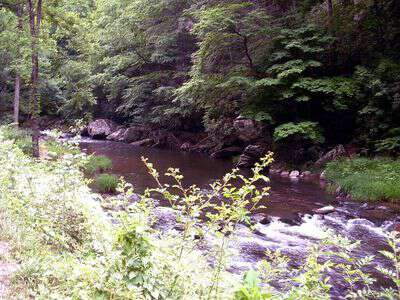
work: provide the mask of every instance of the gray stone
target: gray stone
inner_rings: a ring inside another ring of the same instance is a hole
[[[338,196],[342,196],[343,192],[341,187],[339,186],[338,186],[335,191],[335,195]]]
[[[295,170],[291,172],[290,171],[289,177],[292,178],[298,178],[300,176],[300,172],[296,170]]]
[[[173,228],[177,225],[177,213],[174,209],[167,207],[160,207],[160,206],[155,208],[152,212],[155,218],[154,228],[159,229],[163,231],[165,231],[169,230]]]
[[[283,171],[280,173],[281,177],[289,177],[290,174],[289,171]]]
[[[190,150],[192,146],[189,142],[186,142],[181,145],[180,150],[185,151],[190,151]]]
[[[318,214],[328,214],[334,212],[335,212],[335,208],[332,206],[327,206],[317,209],[315,209],[314,212]]]
[[[127,129],[125,128],[120,128],[118,129],[109,135],[107,136],[107,140],[116,141],[123,141],[125,133]]]
[[[148,136],[150,131],[149,128],[148,128],[144,126],[131,126],[133,127],[129,127],[125,132],[123,137],[123,141],[127,143],[130,143],[142,140],[149,137]]]
[[[237,117],[239,118],[236,118],[233,125],[237,133],[238,138],[243,141],[246,142],[250,142],[258,139],[262,137],[263,135],[263,127],[262,123],[251,119],[247,119],[242,117]]]
[[[268,218],[269,217],[262,213],[257,213],[252,215],[251,216],[251,220],[252,224],[260,223],[263,224],[268,224],[270,222]]]
[[[101,139],[105,138],[116,130],[117,126],[117,124],[112,121],[108,119],[99,119],[90,123],[87,127],[87,132],[89,136],[95,139]]]
[[[237,167],[242,168],[250,168],[254,166],[254,165],[267,151],[266,147],[262,145],[250,145],[245,148],[245,149],[242,155],[241,155],[237,164]]]

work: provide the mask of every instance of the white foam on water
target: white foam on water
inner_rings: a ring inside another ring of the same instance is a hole
[[[315,215],[314,216],[306,215],[302,218],[303,222],[299,225],[289,225],[280,221],[279,218],[273,218],[271,222],[267,225],[257,224],[255,227],[261,234],[265,236],[265,239],[273,241],[277,243],[282,246],[304,246],[309,244],[313,240],[319,240],[324,239],[327,235],[322,221],[319,216]]]
[[[296,234],[300,236],[309,238],[317,240],[319,240],[323,239],[327,237],[326,229],[324,226],[323,221],[319,215],[306,215],[302,218],[304,222],[302,223],[298,226],[294,226],[290,227],[290,232]]]
[[[363,229],[364,229],[374,235],[379,237],[386,238],[387,235],[385,231],[385,227],[378,227],[373,223],[372,222],[365,219],[357,218],[359,219],[352,219],[348,221],[345,227],[348,232],[350,232],[356,230],[361,227]]]

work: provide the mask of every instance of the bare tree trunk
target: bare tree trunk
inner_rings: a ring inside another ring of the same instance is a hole
[[[329,27],[333,26],[332,25],[333,19],[333,5],[332,0],[327,0],[327,7],[328,17]]]
[[[14,92],[13,112],[13,121],[16,126],[18,126],[19,122],[19,115],[20,97],[20,88],[21,78],[18,72],[17,73],[15,77]]]
[[[20,98],[21,78],[20,74],[18,70],[16,70],[15,81],[14,88],[14,92],[13,113],[13,121],[16,126],[18,126],[19,122],[19,116]],[[17,28],[19,33],[21,33],[23,29],[22,9],[22,5],[18,5],[16,13],[18,18],[18,24]],[[18,55],[20,55],[19,52]]]
[[[31,77],[31,94],[30,98],[31,102],[31,121],[33,149],[33,154],[36,158],[40,156],[39,149],[39,139],[40,135],[39,128],[38,116],[39,112],[39,105],[37,91],[38,87],[39,75],[39,67],[38,50],[37,39],[40,32],[40,27],[42,16],[42,0],[37,1],[36,13],[34,7],[32,0],[28,0],[29,14],[29,19],[31,38],[31,48],[32,52],[31,57],[32,68]]]

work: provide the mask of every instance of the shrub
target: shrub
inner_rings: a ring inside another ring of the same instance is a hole
[[[98,188],[100,192],[105,193],[112,193],[116,192],[119,180],[117,176],[110,174],[101,174],[96,178],[95,183],[96,181],[96,187]]]
[[[49,140],[44,143],[44,146],[46,150],[48,155],[55,159],[58,159],[65,155],[69,154],[70,155],[76,155],[80,153],[80,151],[78,147],[72,144],[70,144],[66,142],[60,142],[56,140]]]
[[[103,172],[108,170],[112,168],[112,160],[106,156],[101,156],[94,155],[90,156],[85,165],[84,168],[85,173],[92,175],[96,173],[97,172]]]
[[[31,135],[29,131],[24,129],[17,128],[16,126],[12,125],[4,125],[6,126],[1,126],[1,134],[3,139],[6,140],[12,140],[16,146],[22,150],[25,154],[32,155],[33,151],[33,147]]]
[[[356,158],[358,159],[348,159],[335,161],[328,163],[326,170],[327,179],[333,182],[342,188],[344,192],[350,194],[354,199],[375,201],[380,200],[400,200],[400,160],[380,159]]]
[[[313,122],[307,122],[293,123],[291,122],[283,124],[277,127],[274,132],[274,140],[277,142],[288,139],[288,138],[295,139],[301,139],[308,140],[316,144],[324,142],[324,138],[321,132],[321,130],[317,123]]]
[[[289,122],[276,127],[273,136],[275,143],[275,151],[280,160],[293,167],[296,167],[309,161],[313,161],[317,158],[315,150],[311,151],[309,150],[316,147],[324,142],[324,138],[322,134],[322,130],[316,122],[305,121],[297,123]]]
[[[329,273],[332,269],[342,275],[347,286],[343,290],[345,298],[382,299],[397,299],[399,295],[399,235],[389,236],[390,251],[380,252],[393,263],[386,268],[379,263],[378,271],[395,283],[397,290],[390,288],[380,291],[373,290],[374,280],[361,270],[374,259],[370,257],[356,258],[352,252],[360,244],[338,238],[327,231],[327,241],[310,249],[308,257],[303,261],[292,262],[278,252],[264,253],[267,259],[254,268],[258,271],[246,274],[242,287],[236,275],[229,273],[230,253],[227,249],[229,244],[241,237],[234,234],[236,224],[249,221],[250,211],[259,207],[259,201],[268,195],[268,188],[258,190],[258,181],[269,180],[260,172],[272,160],[269,156],[256,165],[250,178],[244,177],[235,170],[211,185],[212,191],[206,192],[194,186],[187,187],[183,186],[183,177],[177,169],[169,169],[166,175],[176,181],[173,186],[162,184],[158,173],[151,164],[145,161],[147,168],[158,184],[158,188],[147,190],[135,204],[129,202],[133,192],[132,186],[122,181],[117,188],[121,195],[111,198],[115,204],[114,210],[107,214],[101,210],[100,203],[105,199],[89,190],[80,168],[81,155],[66,155],[55,161],[37,161],[27,156],[11,141],[3,140],[0,127],[0,195],[0,232],[2,239],[10,242],[12,255],[4,259],[16,259],[20,266],[12,283],[15,293],[9,298],[62,299],[232,299],[330,299]],[[154,229],[153,223],[157,218],[151,196],[155,191],[168,201],[178,214],[177,222],[182,231],[161,232]],[[212,236],[209,251],[205,252],[199,248],[203,241],[199,236]],[[325,246],[336,245],[340,242],[345,245],[330,252]]]

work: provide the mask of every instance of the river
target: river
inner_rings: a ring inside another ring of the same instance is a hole
[[[379,256],[379,251],[388,248],[385,239],[385,233],[393,228],[400,219],[396,209],[384,203],[371,204],[341,200],[327,194],[321,187],[319,182],[307,180],[294,181],[287,178],[271,177],[271,192],[269,198],[260,203],[267,207],[253,216],[257,222],[255,231],[251,231],[245,226],[240,226],[236,234],[240,237],[233,246],[238,254],[233,260],[232,269],[235,273],[249,269],[262,258],[266,250],[279,250],[293,258],[302,258],[306,248],[322,239],[327,228],[354,240],[362,241],[362,247],[354,254],[360,257],[371,255]],[[111,173],[124,176],[127,181],[133,184],[135,191],[141,193],[146,187],[155,186],[153,182],[141,160],[142,156],[148,158],[154,165],[161,175],[169,167],[179,168],[184,176],[186,184],[195,184],[206,189],[208,184],[221,177],[232,169],[233,165],[230,161],[212,159],[207,156],[200,154],[141,147],[136,147],[122,143],[84,139],[81,143],[81,147],[85,152],[108,156],[113,162]],[[337,277],[332,292],[332,299],[342,299],[343,287]],[[336,210],[327,214],[317,214],[316,209],[332,205]],[[374,264],[387,265],[384,259],[378,258]],[[379,278],[378,283],[385,285],[383,278]]]

